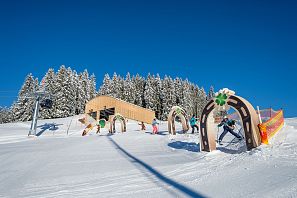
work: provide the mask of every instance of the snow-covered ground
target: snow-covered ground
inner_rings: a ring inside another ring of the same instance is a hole
[[[199,134],[178,134],[174,137],[168,135],[166,122],[160,123],[160,135],[150,135],[151,127],[147,125],[147,131],[140,131],[137,122],[129,121],[127,127],[128,132],[108,136],[107,129],[103,129],[100,134],[91,133],[84,137],[80,136],[84,126],[77,121],[78,117],[52,120],[42,120],[38,122],[38,137],[27,137],[31,122],[7,124],[0,125],[0,197],[297,197],[297,119],[286,119],[285,127],[273,138],[270,145],[263,145],[251,151],[245,151],[243,143],[227,144],[233,138],[229,135],[224,139],[226,143],[213,153],[199,152]]]

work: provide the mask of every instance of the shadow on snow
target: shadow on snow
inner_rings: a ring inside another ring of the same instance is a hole
[[[55,131],[59,129],[59,127],[57,126],[62,125],[64,124],[47,123],[44,124],[39,126],[36,128],[40,128],[42,130],[40,131],[35,135],[38,136],[39,136],[43,134],[46,130]]]
[[[135,157],[128,152],[120,146],[109,136],[106,137],[110,140],[110,142],[121,152],[124,157],[128,158],[131,162],[132,163],[137,163],[137,164],[142,166],[143,168],[156,177],[163,182],[171,186],[190,197],[193,197],[201,198],[205,197],[203,196],[197,192],[183,185],[178,183],[171,179],[167,177],[162,174],[146,163],[139,159]]]
[[[188,142],[177,141],[169,143],[168,142],[168,146],[173,148],[176,149],[181,149],[193,152],[200,152],[200,145],[195,143],[196,142]]]

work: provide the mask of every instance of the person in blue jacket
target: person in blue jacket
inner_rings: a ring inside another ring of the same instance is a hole
[[[190,124],[192,129],[192,135],[194,132],[196,127],[198,133],[199,129],[196,123],[198,119],[194,117],[196,116],[194,114],[190,120]]]
[[[218,126],[219,127],[223,126],[224,131],[223,132],[219,137],[218,143],[221,144],[222,140],[227,133],[228,132],[229,132],[239,140],[242,140],[242,137],[233,131],[235,127],[235,121],[233,120],[229,120],[228,117],[224,117],[224,118]]]

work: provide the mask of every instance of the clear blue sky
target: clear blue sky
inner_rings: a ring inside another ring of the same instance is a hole
[[[9,106],[15,99],[26,75],[31,72],[36,77],[41,78],[50,67],[57,69],[63,64],[79,71],[87,68],[90,73],[95,73],[97,80],[97,86],[101,84],[104,73],[112,74],[114,71],[124,76],[128,71],[132,74],[139,73],[146,76],[148,72],[158,73],[162,76],[166,74],[186,78],[208,90],[210,85],[214,85],[216,90],[227,87],[235,91],[239,95],[250,101],[254,106],[280,108],[284,108],[286,117],[297,116],[296,100],[297,96],[297,5],[296,1],[265,1],[261,0],[249,1],[200,0],[186,1],[156,1],[152,0],[118,1],[83,0],[79,1],[29,0],[24,1],[2,0],[0,4],[0,105]]]

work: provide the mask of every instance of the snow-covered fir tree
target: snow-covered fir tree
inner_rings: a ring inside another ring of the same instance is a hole
[[[121,81],[120,76],[117,75],[115,71],[112,78],[111,85],[112,89],[111,96],[115,98],[121,99],[123,94],[123,85]]]
[[[162,111],[163,113],[162,108],[162,102],[163,98],[162,93],[162,81],[158,73],[154,79],[155,95],[154,99],[156,102],[156,117],[159,119],[161,119]]]
[[[17,102],[15,102],[12,106],[13,120],[16,121],[28,121],[32,119],[32,114],[35,102],[35,98],[34,94],[37,84],[36,86],[36,82],[32,74],[27,75],[27,76],[23,85],[19,92]]]
[[[153,77],[149,74],[151,73],[149,73],[146,79],[145,87],[144,92],[144,98],[145,108],[147,108],[152,110],[156,109],[156,104],[154,100],[155,89],[154,88]]]
[[[109,74],[105,74],[103,81],[103,84],[101,86],[99,92],[98,90],[98,95],[111,95],[112,91],[112,87],[111,80]]]
[[[215,95],[214,87],[212,86],[211,86],[207,95],[207,101],[211,100]]]
[[[181,105],[183,97],[183,89],[182,80],[180,78],[176,77],[174,81],[175,89],[175,95],[176,101],[176,105],[179,105],[177,106]]]
[[[85,105],[84,107],[85,97],[84,90],[82,88],[82,83],[83,75],[80,73],[79,75],[74,69],[73,74],[74,80],[74,84],[75,90],[74,88],[75,98],[75,113],[76,115],[84,113]]]
[[[4,107],[0,107],[0,124],[4,123],[8,123],[13,121],[12,118],[12,112],[11,108]]]
[[[196,99],[197,107],[197,114],[199,117],[202,113],[203,109],[205,106],[207,102],[206,98],[206,94],[204,89],[202,86],[202,88],[198,90],[198,94]]]
[[[56,106],[54,102],[55,101],[53,96],[54,96],[55,91],[56,87],[55,81],[56,81],[55,77],[56,78],[55,74],[54,69],[50,68],[47,72],[42,81],[42,85],[46,92],[51,96],[52,96],[53,105],[52,109],[42,108],[40,110],[40,117],[47,119],[55,117],[54,116],[53,109],[57,107]]]
[[[125,79],[124,83],[123,92],[123,100],[131,103],[134,103],[135,99],[135,85],[132,81],[130,75],[130,73],[128,72]]]
[[[75,90],[77,85],[76,86],[75,76],[71,68],[69,66],[67,69],[67,77],[66,84],[67,82],[66,91],[67,91],[66,94],[68,97],[67,101],[68,100],[67,104],[68,114],[67,116],[70,116],[75,115],[76,105],[76,94],[74,90]]]
[[[192,116],[190,115],[193,114],[192,109],[193,109],[192,104],[193,104],[191,95],[192,95],[191,89],[190,88],[190,84],[188,80],[187,79],[183,81],[182,82],[182,97],[180,106],[185,110],[188,116]]]
[[[72,96],[71,89],[72,85],[69,73],[64,65],[62,65],[58,71],[56,78],[57,87],[56,87],[54,95],[55,97],[55,105],[59,108],[54,109],[54,116],[58,118],[60,118],[70,116],[75,104],[74,103],[75,97],[73,98],[69,98]]]
[[[94,72],[90,77],[89,82],[89,86],[90,94],[89,92],[90,98],[90,100],[96,97],[97,93],[96,88],[96,78]]]
[[[122,77],[118,75],[118,80],[117,78],[118,82],[119,83],[117,83],[119,87],[119,94],[118,95],[119,99],[123,100],[124,99],[124,95],[123,92],[124,94],[124,89],[125,79]]]
[[[83,101],[84,104],[88,101],[90,100],[90,86],[89,79],[89,75],[87,70],[83,70],[85,71],[82,74],[82,87],[84,94],[85,101]]]
[[[135,86],[135,99],[134,104],[138,105],[139,106],[143,106],[144,104],[144,93],[145,79],[138,74],[136,74],[136,76],[132,78],[133,83]]]
[[[171,77],[169,77],[165,76],[163,81],[162,82],[162,110],[161,119],[163,120],[167,120],[168,114],[173,106],[176,106],[176,99],[175,86],[174,82]]]

